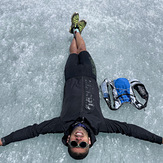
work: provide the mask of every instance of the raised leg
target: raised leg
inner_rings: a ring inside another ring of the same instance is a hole
[[[76,42],[77,46],[78,54],[83,51],[86,51],[86,46],[84,41],[80,33],[78,32],[75,33]]]
[[[71,43],[70,47],[69,51],[70,49],[70,54],[74,53],[78,54],[77,44],[76,43],[76,39],[74,37]]]

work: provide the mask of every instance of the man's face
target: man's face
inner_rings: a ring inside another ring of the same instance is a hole
[[[82,127],[77,127],[71,132],[71,136],[70,134],[67,139],[67,143],[72,142],[70,141],[75,141],[79,144],[84,141],[85,142],[89,144],[89,145],[91,144],[90,137],[89,139],[88,134],[86,130]],[[86,151],[89,147],[84,148],[78,147],[74,147],[70,149],[72,150],[70,151],[77,153],[82,153]]]

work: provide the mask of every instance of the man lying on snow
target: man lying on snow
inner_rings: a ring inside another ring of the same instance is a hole
[[[65,82],[63,102],[62,110],[60,116],[43,122],[39,124],[35,124],[13,132],[7,136],[3,137],[0,141],[0,145],[4,146],[9,144],[9,143],[23,140],[35,137],[41,134],[54,133],[65,133],[61,141],[68,147],[68,151],[71,157],[75,159],[82,159],[86,157],[90,149],[96,141],[95,135],[98,135],[99,132],[110,133],[119,133],[155,143],[162,144],[162,137],[156,135],[142,128],[135,125],[108,119],[104,118],[101,111],[99,97],[99,91],[98,86],[96,80],[96,69],[93,61],[90,55],[86,50],[85,42],[81,36],[82,31],[86,25],[86,22],[83,20],[79,21],[79,13],[74,13],[71,20],[72,24],[69,32],[75,35],[70,46],[70,54],[67,61],[65,68]]]

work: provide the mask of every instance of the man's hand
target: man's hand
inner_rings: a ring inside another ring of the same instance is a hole
[[[0,138],[0,146],[2,146],[2,142]]]

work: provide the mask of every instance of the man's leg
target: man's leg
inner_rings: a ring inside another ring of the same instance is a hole
[[[86,51],[86,48],[85,43],[80,33],[78,31],[77,33],[76,31],[75,36],[72,41],[70,47],[70,54],[74,53],[78,54],[83,51]]]
[[[75,36],[77,47],[77,49],[78,53],[77,51],[78,54],[83,51],[86,51],[86,46],[84,41],[80,33],[78,31],[77,33],[76,31]]]
[[[72,53],[78,54],[77,44],[76,43],[76,39],[74,37],[71,43],[70,47],[69,51],[70,49],[70,54],[74,54]]]
[[[75,39],[76,39],[77,48],[79,56],[79,64],[82,64],[83,66],[83,71],[85,72],[84,74],[85,76],[89,76],[95,79],[96,81],[96,68],[93,60],[89,53],[86,50],[86,46],[84,41],[79,31],[77,30],[79,29],[74,29],[73,31]]]

